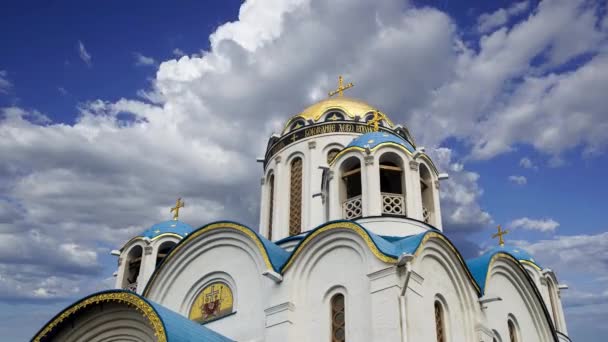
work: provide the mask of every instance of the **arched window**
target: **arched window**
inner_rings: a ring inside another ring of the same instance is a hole
[[[508,321],[508,328],[509,332],[510,342],[518,342],[517,337],[517,333],[516,328],[512,320],[510,318]]]
[[[327,164],[330,164],[332,161],[337,155],[340,151],[340,149],[334,148],[336,149],[331,149],[327,154]]]
[[[444,315],[444,311],[441,303],[437,300],[436,300],[434,304],[435,322],[436,330],[437,342],[445,342],[446,340],[445,334],[446,334],[445,328]]]
[[[159,246],[157,254],[156,262],[156,266],[158,266],[164,257],[168,256],[167,255],[170,251],[176,244],[175,242],[171,241],[165,241]]]
[[[331,332],[331,342],[342,342],[346,341],[345,316],[345,305],[344,296],[341,294],[335,294],[331,299],[331,319],[332,323]]]
[[[289,228],[290,237],[291,236],[300,234],[302,222],[302,181],[303,163],[301,158],[295,158],[291,163],[291,169],[290,176],[291,174],[290,192],[290,205]]]
[[[272,240],[273,219],[274,201],[274,176],[275,175],[271,174],[268,181],[269,201],[268,223],[268,234],[267,236],[268,240]]]
[[[228,285],[222,282],[213,282],[205,287],[196,297],[190,309],[189,318],[190,319],[199,323],[203,323],[229,315],[233,312],[233,305],[234,303],[232,291]]]
[[[403,164],[401,158],[395,153],[390,152],[388,153],[384,153],[380,158],[380,185],[382,200],[382,215],[406,215],[405,194],[405,189],[403,175]]]
[[[355,157],[351,157],[344,162],[341,167],[341,177],[342,181],[340,193],[343,210],[343,215],[345,219],[354,219],[362,216],[362,199],[361,168],[359,159]]]
[[[428,168],[422,163],[420,163],[419,166],[420,181],[423,217],[423,221],[430,224],[435,224],[434,219],[434,207],[433,188],[433,184],[431,174]]]
[[[123,284],[122,288],[127,289],[133,291],[137,291],[137,282],[141,267],[142,256],[143,254],[143,250],[141,246],[138,245],[131,248],[127,255],[126,261],[125,262]]]

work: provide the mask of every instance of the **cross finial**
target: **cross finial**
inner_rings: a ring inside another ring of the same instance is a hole
[[[492,238],[494,238],[498,237],[499,239],[499,244],[500,246],[504,246],[504,241],[503,236],[509,233],[509,231],[507,230],[502,230],[501,226],[499,225],[498,224],[497,229],[498,232],[492,235]]]
[[[351,82],[346,85],[344,85],[343,81],[343,77],[340,75],[338,79],[338,88],[335,90],[331,91],[328,93],[329,97],[331,97],[337,94],[341,97],[343,96],[343,91],[353,87],[355,85]]]
[[[170,211],[171,212],[173,213],[173,220],[177,220],[179,215],[179,209],[185,207],[185,202],[180,198],[178,198],[176,202],[176,203],[175,207],[172,207]]]
[[[374,115],[373,117],[367,124],[374,127],[373,131],[378,132],[379,130],[379,123],[383,120],[385,120],[385,115],[377,110],[376,109],[373,113]]]

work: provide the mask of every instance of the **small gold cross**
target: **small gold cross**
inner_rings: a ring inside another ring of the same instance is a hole
[[[297,135],[295,134],[294,133],[290,139],[293,143],[294,142],[297,140]]]
[[[374,112],[374,117],[367,123],[369,126],[373,126],[373,130],[376,132],[380,131],[379,130],[379,123],[383,120],[385,120],[385,115],[380,112],[376,110]]]
[[[337,94],[341,97],[343,96],[343,91],[353,87],[355,85],[351,82],[346,85],[343,84],[343,77],[340,75],[338,79],[338,88],[335,90],[331,91],[328,93],[329,97],[331,97]]]
[[[171,208],[170,212],[174,213],[173,214],[173,220],[177,220],[179,215],[179,209],[185,207],[185,202],[180,198],[178,198],[176,202],[176,203],[175,207]]]
[[[507,230],[502,230],[501,226],[499,225],[498,224],[497,229],[498,232],[492,235],[492,238],[494,238],[498,237],[499,239],[499,244],[500,246],[504,246],[504,241],[503,236],[509,233],[509,231]]]

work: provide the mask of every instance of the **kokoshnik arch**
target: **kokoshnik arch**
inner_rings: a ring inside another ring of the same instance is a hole
[[[326,341],[330,342],[377,341],[389,342],[440,341],[518,342],[523,341],[569,341],[560,296],[561,287],[554,272],[538,264],[525,250],[503,245],[504,231],[498,229],[499,246],[467,261],[442,232],[439,183],[448,176],[439,171],[405,126],[394,124],[385,113],[363,101],[345,97],[343,92],[354,85],[340,78],[338,87],[328,98],[314,104],[288,120],[282,132],[271,135],[263,161],[259,228],[255,230],[235,222],[213,222],[196,229],[179,220],[179,210],[186,205],[180,198],[171,210],[174,219],[157,224],[125,243],[121,249],[113,252],[118,258],[115,290],[90,295],[62,311],[38,331],[33,341],[100,341],[117,340],[142,341]]]

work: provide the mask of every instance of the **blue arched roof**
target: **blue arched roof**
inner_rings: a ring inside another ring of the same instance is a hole
[[[82,308],[99,303],[116,301],[127,304],[135,310],[145,316],[150,320],[160,323],[160,326],[152,324],[158,339],[163,341],[172,342],[207,341],[212,342],[231,342],[234,341],[177,313],[134,292],[123,290],[109,290],[92,294],[83,298],[69,306],[59,313],[44,326],[40,330],[34,337],[33,341],[40,342],[51,340],[57,329],[61,324],[69,324],[71,316],[76,316],[80,314]]]
[[[499,253],[503,253],[509,255],[520,262],[530,264],[539,269],[543,269],[528,252],[518,247],[508,246],[498,246],[489,250],[478,257],[467,260],[466,263],[475,280],[483,293],[485,289],[485,285],[488,271],[492,258]]]
[[[405,147],[409,151],[413,153],[415,149],[412,145],[401,137],[390,133],[384,132],[370,132],[360,136],[356,138],[350,143],[349,143],[345,149],[352,147],[367,148],[373,149],[380,145],[385,144],[396,144]]]
[[[165,234],[175,234],[184,237],[191,233],[194,229],[189,225],[185,223],[178,220],[171,220],[162,222],[156,224],[147,229],[138,236],[145,237],[150,239],[154,239],[158,236]]]

